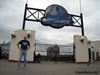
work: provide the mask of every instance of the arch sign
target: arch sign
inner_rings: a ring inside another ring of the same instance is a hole
[[[72,25],[73,21],[72,18],[68,13],[63,7],[59,5],[54,4],[49,6],[48,6],[45,11],[44,15],[41,20],[41,24],[46,26],[50,26],[54,28],[58,28],[57,29],[61,28],[65,26]]]
[[[69,13],[65,10],[66,9],[61,6],[56,4],[51,5],[46,8],[46,10],[42,9],[40,9],[28,7],[27,3],[26,2],[24,14],[23,23],[22,29],[24,30],[25,28],[25,22],[28,21],[40,22],[42,25],[46,26],[50,26],[57,29],[61,28],[65,26],[70,26],[77,27],[81,28],[82,34],[84,37],[84,29],[83,20],[83,16],[81,12],[80,15],[68,14]],[[26,13],[29,12],[29,14]],[[39,15],[36,15],[37,14]]]

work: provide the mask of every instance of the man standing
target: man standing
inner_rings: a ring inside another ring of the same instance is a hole
[[[24,69],[27,69],[27,58],[26,60],[27,54],[27,50],[29,50],[30,46],[29,40],[28,42],[26,35],[25,37],[24,35],[24,40],[19,41],[19,43],[17,45],[18,49],[19,47],[20,52],[19,61],[18,59],[17,69],[20,69],[21,59],[22,61],[22,56],[24,56]]]

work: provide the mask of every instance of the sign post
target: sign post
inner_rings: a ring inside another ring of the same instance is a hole
[[[83,20],[83,16],[81,12],[80,16],[81,18],[81,24],[82,36],[84,36],[84,29]]]
[[[27,4],[25,4],[25,8],[23,21],[23,26],[22,28],[24,31],[25,27],[25,19],[27,12]]]

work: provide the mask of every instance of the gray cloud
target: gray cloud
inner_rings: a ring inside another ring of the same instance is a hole
[[[0,42],[5,41],[3,40],[8,41],[10,41],[10,34],[11,32],[17,30],[15,29],[19,29],[22,23],[21,21],[23,20],[21,20],[23,16],[23,11],[24,10],[20,9],[24,7],[24,3],[22,7],[22,3],[21,5],[22,1],[17,2],[19,1],[17,0],[1,0],[0,3],[0,36],[1,34],[0,38]]]
[[[1,34],[0,39],[0,43],[5,40],[5,41],[9,41],[10,39],[10,33],[14,31],[22,28],[23,19],[24,11],[25,0],[0,0],[0,36]],[[58,29],[54,29],[50,27],[42,26],[41,23],[30,22],[26,22],[26,29],[35,30],[36,32],[36,38],[37,40],[41,40],[47,43],[51,43],[66,44],[72,42],[73,42],[73,36],[77,34],[77,35],[81,35],[81,29],[79,28],[69,27],[65,27],[61,29],[57,30]],[[100,3],[99,5],[100,1],[99,0],[95,1],[97,0],[82,0],[82,10],[84,18],[85,35],[91,40],[99,40],[100,34],[99,30],[100,26],[98,25],[100,25],[99,21],[100,19],[99,15],[100,11],[99,8],[100,10]],[[37,0],[34,2],[33,0],[29,0],[29,6],[33,6],[35,8],[41,8],[45,9],[48,5],[55,4],[59,4],[66,8],[69,13],[72,13],[78,15],[76,14],[80,14],[79,7],[79,0],[66,0],[68,1],[62,0],[52,0],[54,1],[48,0]],[[37,3],[41,2],[40,3],[40,4]]]

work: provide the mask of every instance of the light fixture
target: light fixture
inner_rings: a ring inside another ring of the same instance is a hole
[[[27,37],[30,38],[31,32],[32,31],[27,31]]]
[[[92,44],[91,47],[94,48],[94,44]]]
[[[15,38],[16,38],[16,36],[15,32],[13,32],[11,33],[12,39]]]
[[[80,40],[83,44],[85,38],[83,35],[80,39]]]
[[[91,42],[89,39],[87,43],[88,44],[89,44],[90,46]]]

